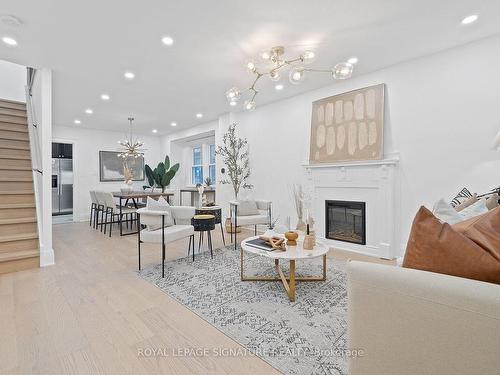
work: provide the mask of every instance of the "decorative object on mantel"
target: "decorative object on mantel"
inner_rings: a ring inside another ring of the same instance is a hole
[[[292,246],[296,246],[297,244],[297,240],[299,236],[297,232],[292,231],[288,231],[284,234],[287,241],[287,245]]]
[[[118,155],[121,153],[114,151],[99,151],[99,177],[101,182],[113,182],[126,181],[125,172],[125,166],[132,175],[131,181],[142,181],[145,179],[144,172],[144,158],[141,156],[137,158],[133,157],[126,158],[124,159]]]
[[[306,233],[304,237],[303,248],[305,250],[311,250],[313,249],[315,244],[315,240],[313,236],[310,233],[309,223],[308,225],[307,223],[306,232]]]
[[[122,146],[121,154],[120,152],[119,156],[125,159],[133,157],[133,158],[137,158],[143,156],[145,150],[143,149],[144,143],[138,139],[133,139],[132,124],[134,118],[129,116],[128,120],[130,124],[129,127],[129,133],[126,139],[117,142]]]
[[[383,158],[384,103],[384,84],[364,88],[333,96],[313,102],[312,109],[310,148],[310,164],[327,163],[333,163],[343,161],[376,160]]]
[[[305,230],[305,222],[303,221],[304,207],[304,193],[302,185],[298,184],[294,184],[291,188],[291,194],[292,194],[298,220],[297,224],[296,229],[301,231]]]
[[[222,162],[227,166],[227,177],[220,181],[221,184],[232,184],[234,195],[234,199],[237,200],[240,189],[252,189],[254,186],[248,183],[251,172],[249,164],[249,153],[247,140],[237,137],[236,131],[237,123],[232,123],[229,127],[227,132],[223,136],[223,146],[218,146],[216,153],[218,155],[222,158]]]
[[[289,81],[293,84],[298,84],[303,81],[307,72],[318,72],[331,74],[334,79],[339,80],[351,78],[354,66],[348,62],[340,62],[330,69],[316,69],[303,66],[313,62],[315,55],[313,51],[307,50],[295,58],[288,60],[284,58],[285,48],[282,46],[275,46],[261,54],[261,57],[268,66],[259,69],[253,61],[247,62],[247,70],[254,75],[254,79],[250,87],[241,90],[236,87],[229,89],[226,93],[226,97],[230,105],[235,106],[243,93],[250,92],[250,98],[243,103],[246,110],[254,110],[256,106],[255,98],[258,93],[256,86],[257,82],[264,76],[269,76],[270,80],[276,82],[280,80],[281,76],[281,72],[283,68],[289,67]]]
[[[156,187],[161,188],[162,193],[165,189],[170,184],[175,175],[179,169],[179,162],[171,166],[169,157],[170,156],[166,155],[164,162],[160,162],[154,170],[148,165],[145,166],[145,170],[149,186],[144,184],[143,189],[149,189],[153,192]]]

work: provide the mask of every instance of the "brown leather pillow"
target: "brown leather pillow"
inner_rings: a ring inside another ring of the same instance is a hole
[[[496,209],[484,214],[453,226],[446,223],[441,223],[426,207],[421,207],[416,216],[413,223],[402,267],[410,268],[467,278],[500,284],[500,256],[498,244],[500,233],[500,210]]]

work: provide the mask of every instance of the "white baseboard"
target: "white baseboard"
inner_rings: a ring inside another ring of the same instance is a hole
[[[55,256],[53,248],[47,249],[46,249],[42,246],[40,250],[40,267],[44,267],[54,265],[55,263]]]

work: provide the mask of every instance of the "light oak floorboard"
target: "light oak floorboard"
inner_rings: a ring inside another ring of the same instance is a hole
[[[54,225],[55,266],[0,275],[0,374],[7,374],[234,374],[255,374],[272,375],[280,373],[258,357],[174,356],[173,350],[186,348],[231,349],[243,349],[240,345],[157,288],[137,276],[137,236],[120,237],[115,227],[111,238],[89,227],[87,222]],[[143,244],[142,267],[161,262],[160,245]],[[327,257],[344,260],[353,259],[391,264],[395,263],[343,251],[331,250]],[[181,240],[167,246],[167,261],[186,256],[188,240]],[[138,353],[148,348],[160,349],[169,356],[143,356]],[[223,246],[219,229],[212,233],[214,248]],[[253,234],[252,230],[244,230],[237,238],[242,239]],[[229,235],[225,237],[229,244]]]

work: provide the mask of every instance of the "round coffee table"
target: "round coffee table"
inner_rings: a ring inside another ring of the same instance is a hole
[[[295,285],[297,281],[326,281],[326,255],[329,251],[329,247],[319,242],[318,241],[312,250],[307,250],[303,249],[303,240],[299,239],[296,246],[286,246],[286,251],[275,250],[269,251],[260,249],[247,244],[248,241],[259,238],[259,236],[255,236],[246,239],[241,242],[241,260],[240,269],[242,281],[282,281],[284,287],[290,301],[295,301]],[[278,276],[274,277],[256,276],[244,276],[244,253],[245,252],[273,259],[275,260],[275,266]],[[310,276],[296,277],[296,260],[317,258],[318,257],[323,257],[323,268],[321,276]],[[287,278],[283,272],[279,264],[280,260],[289,261],[290,274]]]

